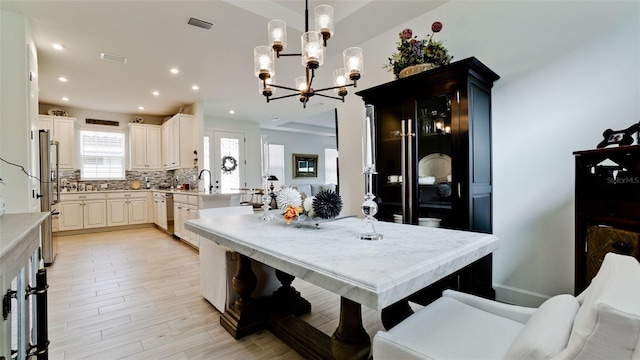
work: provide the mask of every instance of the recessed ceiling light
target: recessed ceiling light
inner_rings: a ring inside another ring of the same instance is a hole
[[[68,82],[69,79],[63,76],[59,76],[61,77],[58,77],[58,80],[62,82]]]
[[[139,105],[138,110],[144,110],[145,109],[144,106],[140,106]]]
[[[169,71],[173,74],[177,74],[181,71],[179,69],[175,68],[171,68]]]
[[[66,47],[63,45],[59,44],[55,43],[57,44],[52,44],[52,47],[57,50],[61,50],[60,51],[65,49]]]
[[[67,97],[62,97],[61,99],[64,101],[69,101],[69,98]]]
[[[280,121],[280,118],[276,118],[278,117],[274,118],[271,120],[274,122]]]
[[[153,90],[152,95],[157,96],[161,95],[160,94],[158,91],[154,91]]]
[[[230,114],[235,114],[235,111],[234,110],[230,110],[229,113]]]
[[[199,90],[199,86],[197,85],[193,85],[192,88],[194,90]]]

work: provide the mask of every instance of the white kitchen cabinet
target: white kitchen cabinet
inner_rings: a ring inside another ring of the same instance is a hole
[[[129,124],[130,146],[130,170],[159,170],[162,168],[161,153],[161,136],[162,130],[161,126],[153,125]]]
[[[63,202],[59,203],[59,207],[61,214],[58,220],[58,227],[59,231],[76,230],[83,228],[83,210],[82,212],[83,205],[83,201],[71,201],[67,202]]]
[[[89,228],[93,228],[102,227],[106,226],[106,205],[104,200],[87,200],[83,202],[83,226],[85,229]]]
[[[185,229],[184,223],[188,220],[197,218],[198,206],[198,196],[194,195],[178,194],[174,194],[174,235],[178,237],[198,249],[199,243],[197,235]]]
[[[60,169],[74,169],[75,157],[75,118],[69,117],[60,117],[44,115],[39,115],[38,124],[39,129],[44,130],[49,130],[51,135],[51,139],[59,142],[59,157],[58,161]]]
[[[61,202],[57,204],[61,214],[58,220],[58,230],[61,231],[85,229],[90,228],[105,227],[107,223],[106,210],[105,194],[86,193],[86,194],[80,193],[74,194],[61,194]]]
[[[122,193],[109,193],[107,196],[107,226],[117,226],[139,224],[143,224],[149,222],[148,217],[148,192],[142,192],[138,193],[130,192],[124,192]]]
[[[161,192],[153,192],[154,212],[155,214],[154,219],[154,223],[166,231],[170,231],[169,228],[169,220],[173,220],[173,211],[167,211],[170,209],[173,210],[173,203],[171,198],[167,198],[166,194]]]
[[[177,114],[162,125],[162,160],[163,168],[168,170],[173,169],[194,167],[194,152],[197,148],[198,144],[197,133],[197,127],[193,115]]]

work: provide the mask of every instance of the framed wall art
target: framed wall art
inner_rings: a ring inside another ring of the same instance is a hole
[[[292,154],[293,162],[292,166],[293,178],[298,178],[317,177],[318,155],[308,154]]]

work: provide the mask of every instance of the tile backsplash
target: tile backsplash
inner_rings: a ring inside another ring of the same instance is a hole
[[[140,181],[142,189],[145,187],[145,177],[149,178],[151,188],[168,189],[174,186],[180,185],[188,183],[192,189],[197,189],[198,181],[190,179],[196,179],[198,172],[197,168],[189,168],[187,169],[182,169],[163,171],[125,171],[126,180],[80,180],[80,170],[60,170],[60,176],[61,186],[69,191],[85,188],[86,189],[89,184],[93,190],[126,190],[131,189],[131,183],[134,179]],[[107,185],[106,189],[100,185]],[[76,189],[71,188],[76,185]]]

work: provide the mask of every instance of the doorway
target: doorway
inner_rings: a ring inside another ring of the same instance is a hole
[[[220,193],[227,193],[234,192],[242,188],[246,187],[245,133],[208,130],[205,130],[204,141],[204,168],[211,171],[214,190]],[[209,188],[208,179],[205,179],[205,188]]]

